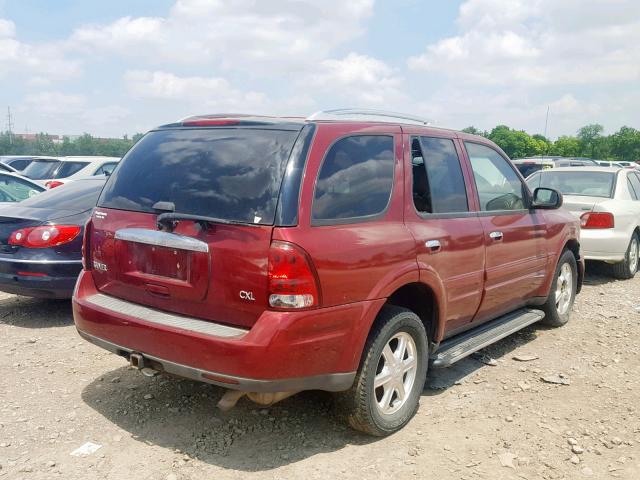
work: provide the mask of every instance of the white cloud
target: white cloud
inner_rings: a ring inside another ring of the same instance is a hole
[[[347,103],[353,105],[354,101],[357,105],[373,105],[377,106],[397,102],[404,98],[401,88],[402,80],[388,65],[378,59],[352,52],[342,59],[327,59],[321,62],[316,72],[309,74],[304,83],[318,90],[327,92]]]
[[[157,65],[167,61],[187,64],[208,65],[228,69],[242,66],[252,71],[270,72],[274,65],[295,69],[302,68],[326,57],[333,48],[363,33],[363,21],[372,14],[374,0],[358,0],[345,3],[339,0],[325,0],[321,2],[314,0],[271,0],[267,2],[255,0],[178,0],[166,17],[125,17],[107,25],[89,25],[77,29],[68,41],[70,48],[100,52],[110,52],[135,58],[147,65]]]
[[[46,76],[56,79],[62,79],[77,76],[81,71],[79,62],[65,58],[64,53],[58,44],[29,44],[21,42],[16,38],[16,28],[14,23],[5,19],[0,19],[0,78],[11,73],[18,72],[24,74],[25,78]]]
[[[168,100],[190,101],[195,105],[222,108],[240,108],[244,110],[254,108],[258,108],[266,101],[263,93],[250,91],[246,92],[233,88],[226,79],[218,77],[203,77],[199,76],[181,77],[171,73],[160,71],[130,71],[125,74],[125,81],[129,92],[135,97]]]
[[[45,91],[43,92],[28,94],[25,98],[25,103],[31,111],[37,114],[48,116],[70,115],[82,112],[85,108],[87,104],[87,98],[83,95],[67,94],[54,91]]]
[[[458,35],[443,39],[427,47],[425,53],[410,58],[407,63],[412,70],[441,74],[460,84],[549,86],[640,81],[640,49],[636,48],[640,41],[640,3],[636,0],[596,0],[591,2],[543,0],[469,0],[461,6],[458,21],[461,30]]]

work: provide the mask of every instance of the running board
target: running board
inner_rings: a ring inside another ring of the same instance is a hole
[[[447,367],[481,349],[518,331],[544,318],[544,311],[524,308],[510,313],[451,338],[443,341],[431,359],[431,367],[436,368]]]

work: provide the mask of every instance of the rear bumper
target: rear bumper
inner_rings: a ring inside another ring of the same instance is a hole
[[[133,353],[139,354],[155,368],[184,377],[237,390],[259,392],[292,391],[314,389],[333,391],[346,390],[352,385],[369,328],[385,299],[301,312],[281,312],[265,311],[251,329],[234,334],[233,327],[180,317],[172,325],[170,317],[178,317],[167,312],[154,311],[142,316],[127,314],[129,310],[109,308],[108,304],[96,304],[93,300],[98,293],[90,273],[81,272],[73,299],[74,318],[79,334],[92,343],[127,358]],[[134,312],[147,307],[131,304]],[[212,324],[212,331],[202,328],[202,324]]]
[[[78,275],[81,270],[81,260],[55,261],[38,261],[16,260],[4,258],[0,258],[0,291],[13,294],[42,298],[63,299],[71,297]]]
[[[596,260],[610,262],[614,263],[623,261],[625,259],[626,251],[630,242],[631,234],[617,229],[582,229],[580,237],[581,253],[586,260]]]

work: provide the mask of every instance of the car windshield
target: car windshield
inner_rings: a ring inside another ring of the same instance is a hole
[[[82,179],[62,185],[50,190],[46,190],[41,194],[24,201],[21,205],[32,208],[54,208],[60,210],[65,210],[84,211],[93,208],[96,204],[99,195],[105,182],[105,179]]]
[[[53,178],[54,173],[57,168],[62,162],[58,160],[35,160],[27,166],[23,172],[24,175],[32,179],[36,180],[40,180]]]
[[[248,128],[185,129],[170,129],[151,132],[138,142],[123,159],[120,165],[109,178],[98,203],[101,207],[144,212],[156,212],[153,207],[157,202],[172,202],[177,213],[199,215],[246,223],[263,224],[273,224],[279,191],[289,155],[299,131],[291,130]]]
[[[598,172],[582,171],[578,170],[569,172],[560,172],[551,170],[537,173],[527,179],[527,184],[532,190],[539,187],[552,188],[557,190],[566,195],[573,195],[590,196],[608,198],[612,198],[615,174],[612,172]]]
[[[44,189],[19,178],[5,175],[0,175],[0,202],[18,202],[29,198],[39,193]]]

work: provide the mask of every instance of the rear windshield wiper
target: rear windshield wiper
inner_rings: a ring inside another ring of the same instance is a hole
[[[206,216],[171,212],[159,214],[156,220],[157,222],[158,229],[172,232],[175,228],[178,222],[182,220],[192,221],[200,225],[205,229],[209,224],[244,225],[253,225],[238,221]]]

